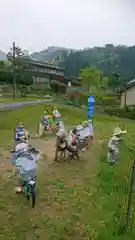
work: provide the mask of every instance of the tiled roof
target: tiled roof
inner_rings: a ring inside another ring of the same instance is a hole
[[[129,81],[126,83],[126,89],[129,89],[135,86],[135,79],[133,79]],[[124,91],[124,87],[122,87],[122,88],[117,90],[117,92],[122,93]]]
[[[27,63],[29,63],[36,66],[41,66],[55,69],[62,70],[64,71],[64,68],[59,68],[61,67],[51,64],[50,64],[46,62],[37,61],[30,59],[25,59],[23,60]]]

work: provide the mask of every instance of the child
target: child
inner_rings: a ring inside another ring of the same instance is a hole
[[[38,122],[38,127],[36,137],[39,137],[37,136],[41,137],[43,134],[45,130],[48,126],[49,125],[49,121],[47,116],[47,112],[45,110],[44,113],[41,117],[39,124]]]
[[[46,114],[48,121],[47,131],[50,131],[52,127],[52,116],[48,109],[46,109],[47,116]]]
[[[59,121],[61,116],[61,115],[57,109],[58,108],[54,107],[53,110],[52,114],[54,119],[57,121]]]
[[[88,120],[89,136],[88,139],[88,144],[90,147],[94,138],[94,132],[93,123],[92,119],[90,120]]]
[[[115,163],[118,158],[119,150],[118,146],[119,142],[121,139],[122,134],[125,134],[126,132],[126,130],[123,130],[123,131],[118,127],[117,126],[114,130],[114,131],[111,137],[108,142],[108,161],[111,163]]]
[[[56,107],[53,107],[52,112],[52,130],[55,131],[56,130],[56,126],[57,122],[61,121],[60,120],[61,115],[60,114]]]
[[[67,138],[68,134],[67,133],[63,122],[61,121],[57,123],[56,126],[57,127],[56,130],[56,148],[54,161],[57,161],[58,157],[58,152],[62,150],[63,148],[64,150],[66,146]]]
[[[72,148],[76,148],[76,146],[78,142],[78,138],[77,134],[78,132],[77,128],[73,128],[75,129],[72,129],[69,133],[67,141],[69,146],[74,147]]]
[[[87,120],[89,121],[85,121],[82,123],[83,129],[83,133],[82,135],[84,139],[83,140],[84,149],[82,150],[85,150],[85,148],[89,148],[90,144],[91,145],[93,138],[94,133],[93,129],[93,125],[92,120]]]
[[[18,126],[14,129],[14,139],[15,141],[19,141],[19,139],[23,137],[25,140],[28,140],[29,136],[28,132],[24,127],[22,123],[20,122]]]
[[[71,158],[74,158],[76,156],[79,161],[79,144],[78,146],[79,142],[78,130],[79,129],[75,128],[73,129],[69,132],[69,134],[67,140],[67,149]]]
[[[20,140],[16,146],[15,148],[15,152],[26,152],[28,149],[28,145],[29,147],[28,142],[27,144],[23,138],[21,139]]]

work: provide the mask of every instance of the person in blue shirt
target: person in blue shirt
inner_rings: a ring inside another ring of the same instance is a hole
[[[14,140],[17,141],[18,141],[22,138],[26,139],[26,141],[28,137],[28,133],[25,129],[23,124],[22,123],[21,121],[18,126],[14,129]]]
[[[34,149],[22,139],[20,139],[17,144],[14,151],[12,152],[11,157],[12,164],[14,165],[15,169],[15,175],[19,175],[18,181],[18,185],[15,189],[16,192],[22,192],[24,184],[30,180],[35,180],[36,178],[36,172],[37,162],[40,156],[39,157],[39,153],[35,148],[35,153],[36,154],[32,153],[31,149]]]
[[[16,141],[20,139],[23,135],[24,131],[23,132],[24,127],[22,123],[20,122],[16,128],[14,128],[14,140],[16,140]]]
[[[47,112],[45,110],[44,113],[41,118],[41,123],[44,125],[46,125],[48,122]]]

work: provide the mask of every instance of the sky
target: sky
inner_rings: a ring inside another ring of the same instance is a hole
[[[61,46],[63,47],[79,49],[96,46],[102,46],[109,43],[127,45],[135,45],[135,32],[134,28],[135,22],[135,0],[0,0],[0,50],[7,52],[14,40],[17,45],[31,52],[39,51],[49,46]]]

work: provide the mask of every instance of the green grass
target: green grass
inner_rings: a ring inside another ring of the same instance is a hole
[[[16,125],[20,121],[22,121],[26,127],[27,128],[31,131],[35,130],[34,131],[36,132],[37,125],[40,119],[40,118],[44,111],[46,106],[51,112],[52,106],[52,105],[39,104],[36,106],[27,106],[27,107],[6,112],[0,112],[0,133],[1,131],[0,137],[1,143],[5,143],[10,141],[12,138],[13,130]],[[64,122],[67,123],[74,124],[75,122],[79,122],[80,112],[76,111],[73,109],[71,109],[71,110],[66,107],[62,106],[61,107],[59,106],[60,111],[65,118]],[[85,119],[85,115],[80,117],[83,121]]]
[[[0,103],[7,103],[11,102],[24,101],[30,101],[38,99],[42,99],[39,97],[30,97],[20,98],[22,97],[14,99],[11,97],[12,98],[8,97],[9,98],[5,97],[0,97]]]
[[[15,239],[21,240],[25,239],[68,240],[76,239],[79,240],[130,240],[134,239],[135,235],[128,234],[122,235],[118,234],[119,226],[117,221],[119,214],[116,215],[117,211],[121,213],[120,222],[123,220],[124,210],[126,206],[127,194],[127,190],[125,184],[133,154],[130,149],[131,143],[135,140],[134,125],[132,121],[125,121],[103,116],[95,116],[94,120],[95,124],[96,139],[94,144],[90,151],[84,154],[80,162],[75,161],[70,164],[67,163],[52,165],[49,169],[46,165],[46,159],[39,165],[37,187],[37,204],[35,209],[31,209],[26,200],[21,196],[16,196],[12,189],[14,182],[14,178],[6,179],[5,181],[1,179],[0,184],[0,190],[1,194],[0,201],[0,239],[8,240]],[[44,105],[37,106],[32,106],[19,109],[4,113],[0,113],[0,140],[5,147],[10,142],[12,135],[12,130],[16,123],[16,120],[22,120],[28,129],[36,132],[37,122],[44,109]],[[122,127],[123,125],[128,129],[128,134],[121,146],[121,161],[116,165],[111,167],[106,163],[107,141],[114,127],[118,125]],[[78,123],[86,118],[86,110],[79,110],[63,106],[59,107],[67,125]],[[102,138],[105,141],[101,142]]]

